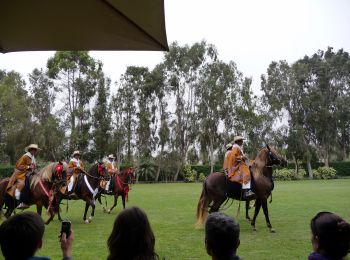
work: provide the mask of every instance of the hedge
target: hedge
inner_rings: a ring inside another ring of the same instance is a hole
[[[335,169],[337,173],[338,176],[350,176],[350,161],[334,161],[336,162],[331,162],[329,163],[329,167],[331,167]],[[312,169],[317,169],[324,166],[324,163],[316,162],[312,163],[311,164]],[[288,163],[287,169],[295,169],[295,163]],[[299,165],[305,169],[307,169],[307,165],[303,163]]]

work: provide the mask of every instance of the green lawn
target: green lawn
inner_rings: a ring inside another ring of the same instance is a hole
[[[306,259],[311,250],[309,224],[310,219],[319,211],[326,210],[334,212],[350,221],[350,179],[327,180],[310,181],[277,182],[273,194],[273,202],[269,206],[271,222],[277,233],[270,233],[266,227],[263,212],[260,213],[256,225],[258,232],[252,231],[249,223],[245,220],[243,207],[238,218],[241,228],[241,245],[237,253],[244,259]],[[182,184],[139,184],[133,185],[128,206],[136,205],[144,209],[148,215],[156,237],[156,250],[162,259],[209,259],[205,252],[204,243],[204,231],[194,229],[196,207],[202,186],[201,184]],[[92,223],[88,225],[84,224],[82,220],[84,204],[80,201],[72,201],[69,205],[69,213],[62,206],[62,216],[72,221],[75,234],[75,240],[73,252],[74,259],[106,259],[107,253],[106,241],[111,231],[114,219],[121,209],[121,204],[109,215],[102,212],[102,207],[97,205],[95,217]],[[37,255],[46,255],[54,259],[60,259],[59,243],[57,238],[60,228],[60,223],[56,219],[46,228],[43,248]],[[235,217],[238,203],[234,203],[225,213]],[[110,206],[113,198],[109,198]]]

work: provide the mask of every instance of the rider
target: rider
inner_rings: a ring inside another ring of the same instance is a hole
[[[71,170],[67,173],[67,177],[68,191],[69,193],[71,191],[76,182],[76,179],[78,175],[80,172],[85,171],[83,162],[80,160],[81,156],[81,155],[79,151],[74,151],[71,159],[69,162],[68,167]]]
[[[16,165],[7,187],[7,192],[12,198],[15,194],[15,197],[18,201],[20,198],[20,194],[25,184],[26,175],[29,173],[33,173],[37,166],[36,163],[35,156],[40,149],[37,144],[31,144],[25,148],[25,154],[21,156],[19,160],[16,163]],[[16,207],[21,210],[30,207],[22,202]]]
[[[231,181],[242,183],[242,190],[244,190],[243,199],[247,199],[255,195],[251,190],[251,180],[250,171],[247,162],[248,158],[244,155],[242,147],[244,138],[241,136],[234,137],[232,149],[229,158],[228,165],[226,166],[229,170],[228,171],[228,176]]]
[[[114,187],[114,182],[111,182],[111,180],[114,174],[118,174],[119,172],[118,168],[115,164],[115,160],[114,162],[115,156],[114,158],[113,154],[111,154],[107,157],[108,161],[106,165],[107,170],[110,177],[110,179],[107,184],[106,186],[106,190],[109,191],[113,191]]]
[[[229,161],[233,159],[231,157],[232,144],[230,143],[229,142],[226,146],[226,151],[224,159],[223,168],[223,169],[226,175],[228,172],[228,167],[229,169],[228,165]]]

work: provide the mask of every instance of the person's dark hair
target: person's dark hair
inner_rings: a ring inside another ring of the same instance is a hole
[[[112,232],[108,239],[108,246],[110,254],[107,259],[110,260],[126,259],[139,260],[149,260],[158,259],[158,255],[156,254],[154,249],[155,245],[155,238],[147,217],[144,211],[137,207],[133,207],[131,208],[125,209],[116,217]]]
[[[218,212],[214,212],[209,215],[206,221],[205,226],[205,238],[207,250],[208,254],[214,256],[218,259],[229,259],[235,254],[240,242],[239,238],[240,230],[239,224],[232,218],[222,213]]]
[[[346,256],[349,251],[350,247],[350,224],[337,215],[333,213],[329,212],[319,212],[316,216],[312,218],[310,225],[313,236],[318,242],[319,250],[324,256],[330,259],[341,259]]]
[[[44,221],[42,219],[37,213],[31,212],[24,212],[13,216],[3,222],[0,227],[0,241],[2,253],[6,260],[25,260],[34,255],[40,244],[42,240],[45,229]]]

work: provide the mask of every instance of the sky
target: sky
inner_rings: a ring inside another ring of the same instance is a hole
[[[181,45],[190,44],[204,40],[217,47],[220,59],[227,62],[232,60],[236,63],[238,68],[245,76],[253,78],[253,90],[256,94],[260,95],[260,76],[265,73],[271,61],[285,60],[291,63],[301,58],[305,55],[311,55],[320,49],[324,50],[330,45],[336,50],[341,48],[350,53],[350,0],[206,0],[165,0],[165,15],[168,43],[176,41]],[[90,52],[94,58],[101,60],[104,64],[104,72],[115,83],[125,71],[127,66],[146,66],[151,69],[157,64],[161,62],[164,54],[160,52],[123,51],[105,52]],[[55,52],[21,52],[0,54],[0,69],[14,70],[20,73],[25,77],[35,68],[45,68],[47,60]],[[114,83],[111,87],[113,92],[116,88]]]

